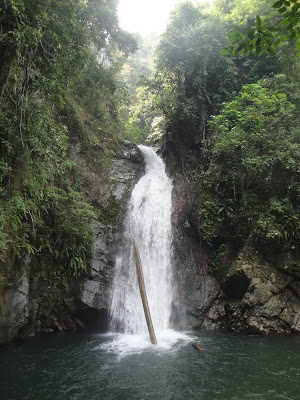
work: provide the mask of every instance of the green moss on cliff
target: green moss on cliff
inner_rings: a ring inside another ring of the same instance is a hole
[[[120,212],[123,209],[118,201],[117,202],[114,196],[112,196],[108,199],[108,203],[106,207],[102,209],[101,216],[101,221],[106,225],[116,225]]]

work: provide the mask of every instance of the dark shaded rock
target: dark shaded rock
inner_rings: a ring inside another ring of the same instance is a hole
[[[175,142],[171,140],[168,140],[164,145],[161,151],[162,157],[163,157],[169,173],[173,176],[177,174],[180,174],[182,170],[181,157],[180,153]]]
[[[117,230],[112,228],[99,225],[95,227],[95,252],[89,277],[84,280],[83,289],[81,299],[84,304],[89,307],[100,310],[108,308],[109,288],[111,281],[112,283],[114,268],[115,254],[117,250],[116,247],[119,241],[119,234]]]
[[[201,244],[195,226],[195,221],[190,221],[193,199],[189,184],[181,175],[176,175],[174,180],[172,220],[174,235],[173,239],[174,255],[175,279],[178,285],[180,309],[184,311],[184,325],[188,328],[202,328],[213,329],[219,326],[219,320],[224,314],[223,303],[218,300],[220,295],[220,288],[215,276],[208,271],[208,253]],[[182,313],[178,318],[183,318]]]
[[[123,145],[118,155],[122,158],[135,163],[142,164],[144,163],[144,161],[142,153],[139,149],[134,143],[124,140]]]
[[[108,313],[107,309],[103,309],[99,310],[94,308],[87,307],[82,309],[78,315],[77,315],[82,324],[81,329],[86,331],[93,332],[102,333],[108,330],[109,326],[108,321]]]
[[[237,262],[237,268],[233,275],[229,277],[225,285],[232,287],[239,284],[241,276],[243,282],[247,280],[250,282],[244,295],[242,289],[240,293],[242,296],[239,300],[229,299],[226,305],[226,326],[234,330],[239,331],[262,334],[296,332],[300,332],[300,299],[298,294],[299,286],[299,282],[296,277],[286,274],[281,270],[276,268],[256,255],[252,249],[246,248],[241,253]],[[228,292],[232,297],[232,292]]]
[[[296,297],[300,299],[300,280],[298,280],[293,282],[292,282],[290,286],[291,290]]]
[[[299,279],[300,279],[299,257],[300,256],[296,253],[291,253],[285,252],[287,253],[279,253],[265,254],[265,259],[277,269],[282,271],[283,273],[291,275]]]
[[[21,264],[19,272],[15,279],[14,283],[12,287],[2,287],[0,290],[0,343],[4,343],[17,338],[19,330],[28,322],[30,315],[29,292],[30,288],[29,284],[30,262],[30,257],[26,256]]]
[[[233,275],[232,275],[227,279],[223,289],[228,296],[236,298],[242,298],[245,294],[246,293],[249,286],[251,280],[247,275],[245,271],[245,267],[241,269],[240,269]]]
[[[89,155],[89,164],[81,155],[74,144],[71,155],[77,162],[81,170],[81,173],[87,199],[94,207],[96,211],[101,215],[105,214],[105,210],[113,209],[113,214],[118,215],[124,207],[124,205],[128,199],[131,189],[134,184],[144,171],[144,162],[142,154],[138,147],[134,144],[125,140],[117,152],[111,151],[112,157],[109,165],[103,166],[101,162],[101,154],[96,153]],[[116,224],[114,216],[109,220],[105,221],[105,224]]]

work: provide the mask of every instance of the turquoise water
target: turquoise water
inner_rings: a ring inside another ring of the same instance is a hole
[[[55,334],[29,339],[21,343],[7,345],[0,348],[0,400],[89,399],[93,400],[112,399],[139,399],[157,399],[238,400],[255,399],[264,400],[285,399],[300,400],[300,336],[282,336],[266,337],[237,335],[232,333],[216,332],[201,332],[180,335],[174,340],[164,342],[162,346],[148,346],[146,339],[111,335]],[[193,349],[191,342],[196,342],[209,353],[199,352]]]

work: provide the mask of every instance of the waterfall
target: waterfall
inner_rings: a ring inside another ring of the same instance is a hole
[[[171,261],[172,257],[171,202],[172,183],[165,173],[165,167],[162,160],[153,149],[140,145],[139,147],[144,156],[146,164],[145,174],[137,183],[132,192],[125,221],[125,227],[122,247],[116,260],[115,273],[111,291],[110,308],[111,329],[129,334],[143,334],[147,332],[147,328],[137,280],[135,260],[133,249],[133,240],[135,241],[140,253],[144,276],[147,295],[154,328],[155,332],[168,329],[170,320],[173,296],[172,273]]]

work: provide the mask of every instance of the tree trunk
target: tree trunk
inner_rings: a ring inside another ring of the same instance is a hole
[[[144,280],[140,254],[135,242],[133,244],[134,248],[134,252],[136,261],[136,268],[139,286],[142,301],[146,320],[149,333],[151,342],[153,344],[157,344],[157,342],[153,326],[149,307],[146,293]]]

